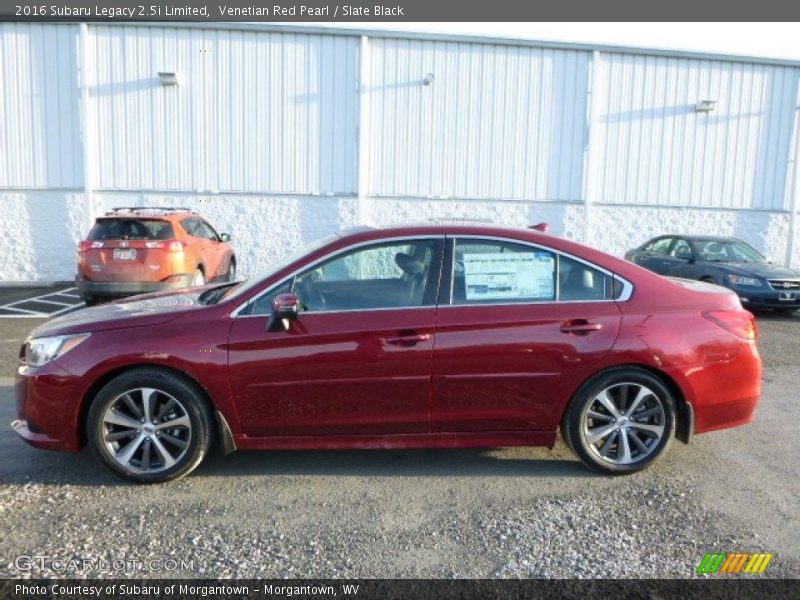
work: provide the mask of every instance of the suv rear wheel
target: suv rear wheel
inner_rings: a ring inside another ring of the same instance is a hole
[[[207,401],[191,383],[173,373],[151,368],[130,370],[115,378],[103,387],[94,399],[88,415],[87,428],[89,444],[95,456],[114,473],[126,479],[139,483],[151,483],[167,481],[183,477],[198,466],[210,449],[213,432],[213,415]]]

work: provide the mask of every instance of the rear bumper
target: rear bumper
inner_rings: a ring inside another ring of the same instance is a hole
[[[78,292],[83,296],[105,296],[122,297],[141,294],[181,289],[191,287],[193,283],[193,274],[179,274],[174,275],[163,281],[153,282],[95,282],[77,278],[76,285]]]
[[[741,343],[739,350],[728,357],[706,357],[704,366],[688,378],[693,389],[694,433],[701,433],[743,425],[752,422],[762,391],[762,364],[754,342]]]

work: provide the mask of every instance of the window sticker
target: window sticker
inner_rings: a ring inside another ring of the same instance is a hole
[[[554,257],[550,252],[507,253],[464,254],[463,260],[465,277],[466,299],[470,301],[479,300],[554,299]]]

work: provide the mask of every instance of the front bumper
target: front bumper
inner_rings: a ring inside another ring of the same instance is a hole
[[[22,440],[34,447],[65,452],[78,452],[82,445],[80,435],[80,408],[83,391],[78,379],[54,363],[49,363],[41,367],[34,369],[24,366],[19,366],[15,388],[17,407],[17,418],[10,425]]]
[[[176,290],[191,287],[193,283],[193,274],[180,274],[172,276],[165,280],[156,282],[97,282],[76,278],[76,286],[79,293],[82,297],[93,296],[124,297],[134,295],[156,292]]]
[[[757,308],[783,309],[794,310],[800,309],[800,290],[786,290],[786,291],[767,289],[752,289],[736,288],[735,291],[739,297],[742,304],[748,307]]]

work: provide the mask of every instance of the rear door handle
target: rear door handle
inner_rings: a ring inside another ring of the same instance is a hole
[[[408,333],[396,336],[384,338],[384,343],[392,345],[403,346],[412,346],[430,339],[430,334],[426,333],[419,334],[417,333]]]
[[[566,334],[581,335],[587,335],[592,332],[602,330],[602,324],[598,323],[592,323],[584,319],[578,319],[576,320],[567,321],[561,324],[560,329],[561,332]]]

